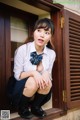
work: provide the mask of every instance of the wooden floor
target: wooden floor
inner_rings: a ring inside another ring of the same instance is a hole
[[[48,110],[46,110],[47,115],[44,119],[43,117],[43,120],[54,120],[54,118],[59,117],[61,115],[62,111],[62,110],[56,108],[52,108]],[[34,116],[34,117],[30,119],[26,119],[19,117],[13,118],[10,120],[40,120],[40,118]]]

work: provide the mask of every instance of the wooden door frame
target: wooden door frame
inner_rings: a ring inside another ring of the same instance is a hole
[[[62,45],[57,43],[60,41],[62,42],[61,35],[62,35],[62,31],[60,27],[60,19],[59,19],[61,16],[61,11],[63,7],[64,6],[57,7],[53,4],[47,2],[46,5],[44,1],[45,10],[47,10],[51,13],[51,17],[54,22],[56,30],[55,29],[55,33],[54,37],[56,41],[55,43],[56,49],[57,54],[58,52],[57,57],[57,58],[54,65],[53,74],[53,78],[54,80],[57,79],[57,83],[56,80],[53,84],[55,85],[53,86],[57,85],[57,89],[58,93],[56,91],[55,95],[53,91],[53,95],[56,97],[53,97],[53,104],[54,102],[53,107],[62,108],[63,107],[62,98],[62,84],[61,79],[64,79],[62,77],[63,75],[61,74],[63,74],[61,69],[62,67],[62,61],[59,59],[62,59],[62,54],[58,54],[60,53],[60,48],[62,52],[61,46],[62,48]],[[8,9],[8,11],[12,10],[11,11],[10,13],[14,13],[12,14],[15,15],[14,12],[15,10],[15,13],[17,9],[14,8],[13,10],[10,6],[10,9]],[[7,47],[9,41],[11,40],[7,41],[6,47],[7,51],[6,53],[8,54],[8,48],[7,50],[8,45]],[[8,77],[7,77],[8,79],[10,72],[9,74],[10,70],[10,67],[8,70],[8,75],[7,73]],[[57,33],[58,32],[60,36],[57,36],[56,32]],[[53,88],[54,92],[56,89],[54,86]],[[23,13],[22,11],[21,13],[19,9],[19,16],[22,12]],[[40,4],[44,3],[40,0]],[[54,73],[57,71],[58,71],[58,74]],[[26,15],[26,12],[24,12],[24,15]],[[7,62],[7,58],[9,60],[8,56],[6,59]],[[6,67],[7,69],[8,64]],[[36,7],[38,7],[37,4]],[[5,6],[8,7],[9,8],[9,6]],[[47,6],[48,9],[46,9]],[[56,106],[55,104],[56,102]]]

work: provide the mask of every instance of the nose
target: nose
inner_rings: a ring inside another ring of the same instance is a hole
[[[40,37],[44,38],[44,32],[41,32]]]

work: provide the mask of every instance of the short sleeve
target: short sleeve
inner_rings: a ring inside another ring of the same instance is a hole
[[[50,57],[49,68],[49,70],[48,70],[50,74],[50,78],[52,79],[52,70],[54,63],[54,62],[56,58],[56,54],[53,50]]]
[[[18,81],[19,79],[21,72],[23,72],[23,63],[24,53],[24,49],[23,51],[22,47],[20,47],[15,51],[14,60],[14,66],[13,73],[14,71],[14,76]]]

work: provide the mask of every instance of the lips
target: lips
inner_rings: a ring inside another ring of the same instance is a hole
[[[45,41],[43,39],[39,39],[37,40],[41,43]]]

